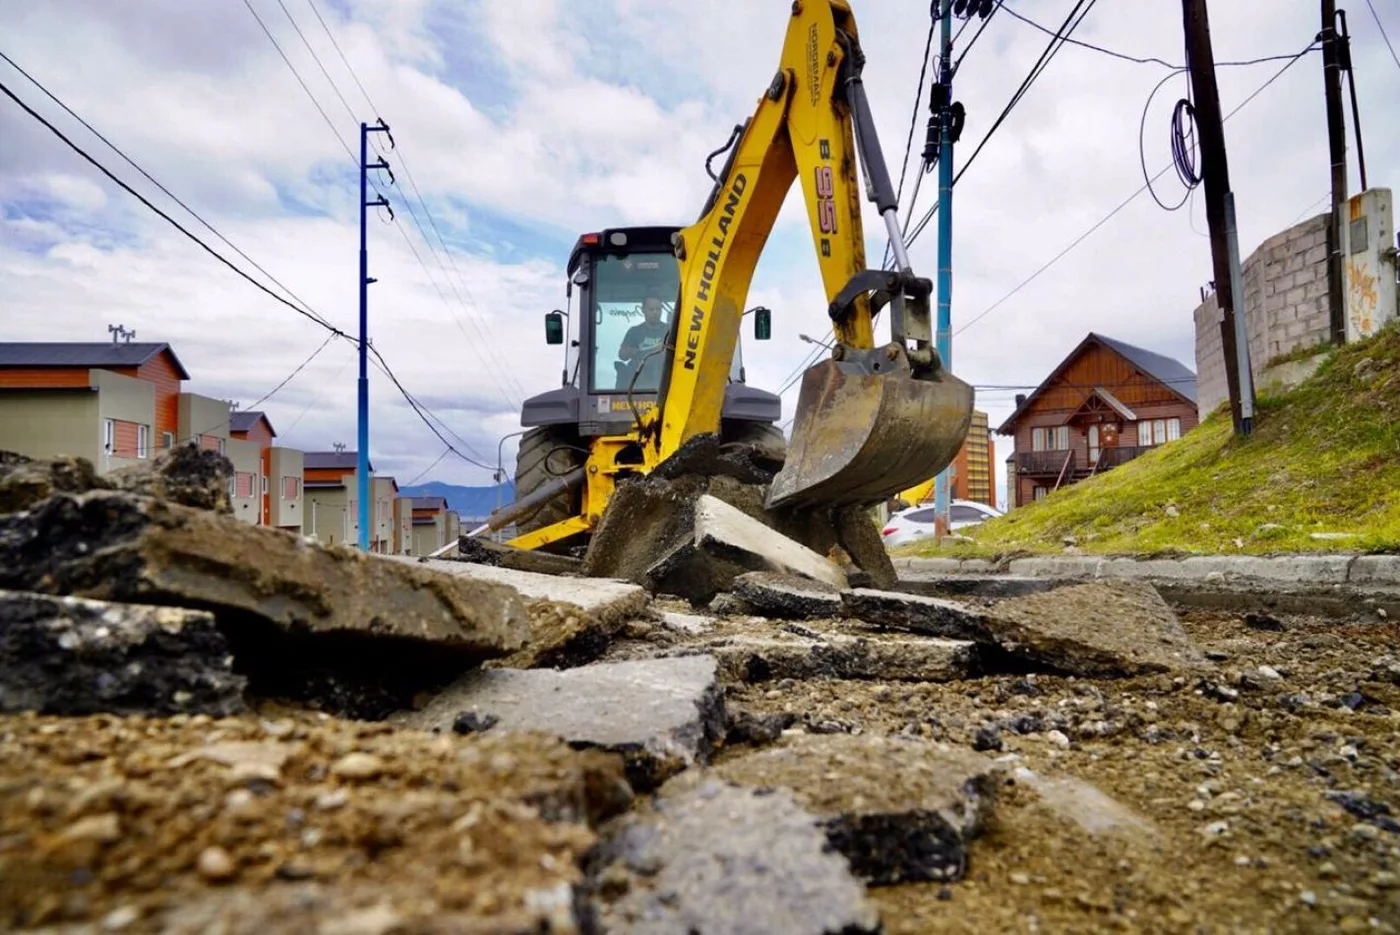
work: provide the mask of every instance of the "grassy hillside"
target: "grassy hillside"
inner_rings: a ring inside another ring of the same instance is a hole
[[[1225,406],[1177,441],[1104,474],[1053,493],[1044,500],[985,524],[972,534],[974,544],[943,550],[983,555],[1063,551],[1068,536],[1085,553],[1156,554],[1180,552],[1259,553],[1294,551],[1400,551],[1400,332],[1390,326],[1375,338],[1332,352],[1314,377],[1284,396],[1259,398],[1254,434],[1247,438],[1234,438]],[[913,547],[909,554],[934,554],[938,546]],[[1320,533],[1351,533],[1351,538],[1318,537]]]

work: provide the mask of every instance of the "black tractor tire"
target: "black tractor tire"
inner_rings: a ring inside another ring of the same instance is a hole
[[[761,460],[774,470],[779,470],[785,462],[787,447],[786,439],[780,427],[772,423],[738,420],[724,420],[721,427],[721,441],[725,444],[738,443],[753,447]]]
[[[582,465],[586,461],[587,453],[576,432],[569,426],[555,426],[533,427],[522,436],[518,450],[515,474],[515,498],[520,500],[552,481]],[[535,513],[516,522],[517,535],[522,535],[554,524],[577,514],[581,506],[582,486],[558,494],[543,504]],[[556,551],[551,545],[547,550]]]

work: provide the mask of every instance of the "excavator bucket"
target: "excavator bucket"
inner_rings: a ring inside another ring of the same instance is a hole
[[[903,353],[890,362],[883,347],[865,353],[863,360],[825,360],[804,373],[785,465],[770,486],[766,507],[865,505],[879,503],[939,472],[953,461],[967,434],[971,420],[974,398],[972,386],[935,366],[932,375],[914,375]]]

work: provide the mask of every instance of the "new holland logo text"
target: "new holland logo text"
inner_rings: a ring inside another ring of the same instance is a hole
[[[704,263],[694,305],[690,314],[683,365],[685,369],[694,370],[697,358],[707,307],[712,303],[714,282],[728,239],[729,230],[734,221],[739,204],[747,185],[747,177],[741,172],[735,175],[718,223],[719,232],[713,239]]]

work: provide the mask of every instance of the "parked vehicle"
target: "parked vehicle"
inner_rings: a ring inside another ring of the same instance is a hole
[[[887,547],[898,546],[934,535],[935,506],[926,504],[899,511],[891,516],[881,532]],[[1004,515],[1002,511],[982,503],[966,500],[953,500],[949,507],[950,531],[954,532],[980,524],[988,519]]]

